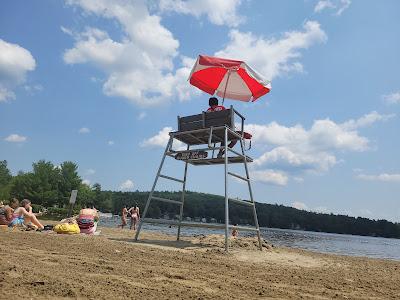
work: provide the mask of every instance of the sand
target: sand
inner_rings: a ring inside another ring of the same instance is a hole
[[[173,236],[142,232],[142,243],[132,243],[133,231],[100,227],[101,232],[100,236],[62,235],[33,232],[7,231],[0,231],[0,299],[272,299],[400,299],[400,262],[395,261],[321,254],[295,249],[273,247],[265,243],[262,252],[257,250],[255,238],[239,238],[234,240],[232,250],[228,255],[223,252],[223,237],[218,235],[191,237],[176,243]]]

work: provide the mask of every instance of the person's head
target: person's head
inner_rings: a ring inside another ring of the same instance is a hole
[[[93,202],[89,202],[86,204],[86,208],[92,208],[90,209],[94,208],[94,206]]]
[[[26,208],[24,209],[28,209],[31,205],[31,201],[27,199],[23,199],[20,204],[20,206]]]
[[[10,207],[14,209],[18,207],[19,207],[19,200],[16,198],[12,198],[12,200],[10,202]]]
[[[218,104],[218,99],[215,97],[210,97],[209,100],[209,104],[210,108],[212,106],[217,106]]]

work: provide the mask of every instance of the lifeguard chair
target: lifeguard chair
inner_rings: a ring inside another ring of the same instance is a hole
[[[200,114],[183,117],[178,117],[178,131],[168,133],[170,137],[166,147],[151,190],[145,206],[143,214],[138,226],[135,237],[135,241],[139,239],[140,232],[144,223],[150,223],[174,225],[178,227],[177,234],[177,240],[181,239],[180,238],[181,227],[203,227],[219,229],[225,229],[225,250],[228,251],[229,247],[229,241],[230,229],[234,228],[244,231],[256,231],[259,244],[259,249],[262,250],[262,246],[260,232],[247,163],[254,161],[244,153],[246,151],[244,126],[245,118],[231,106],[230,108],[222,111],[212,112],[204,112]],[[225,224],[216,224],[189,222],[183,221],[183,212],[184,206],[188,164],[196,166],[224,165],[225,195]],[[178,205],[180,209],[179,220],[174,220],[154,219],[146,217],[151,201],[161,201]],[[232,202],[247,206],[252,209],[254,218],[254,227],[234,226],[229,224],[229,203]],[[159,177],[169,180],[175,181],[182,184],[182,188],[181,201],[172,200],[153,196]],[[232,176],[238,179],[246,182],[249,190],[250,201],[247,201],[229,198],[228,193],[228,176]],[[166,157],[172,157],[185,163],[183,179],[176,178],[163,174],[162,171]],[[244,164],[245,176],[228,171],[229,164],[240,164]],[[174,139],[186,144],[187,150],[181,151],[173,150],[173,145]],[[235,141],[239,142],[241,150],[239,152],[228,147],[229,141]],[[240,131],[235,130],[235,116],[239,117],[241,122]],[[215,157],[215,150],[225,149],[225,153],[224,157]],[[215,144],[223,142],[223,146],[219,147]],[[211,157],[207,156],[211,153]]]

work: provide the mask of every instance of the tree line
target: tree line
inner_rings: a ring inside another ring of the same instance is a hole
[[[9,170],[6,161],[0,161],[0,201],[15,197],[19,199],[28,198],[35,204],[47,207],[57,207],[66,211],[71,190],[77,189],[78,193],[76,206],[78,209],[90,203],[103,212],[110,212],[114,214],[119,214],[124,206],[138,205],[143,213],[144,208],[149,192],[134,191],[136,192],[103,191],[100,184],[96,183],[91,186],[84,183],[78,173],[78,167],[75,163],[67,161],[57,166],[48,161],[40,160],[32,165],[32,172],[20,172],[13,177]],[[275,204],[256,203],[258,218],[260,226],[287,229],[299,229],[311,231],[395,238],[400,238],[400,223],[395,223],[384,220],[371,220],[366,218],[311,212]],[[185,196],[184,217],[192,219],[204,218],[209,222],[224,222],[224,197],[210,194],[187,191]],[[148,217],[155,218],[176,218],[179,213],[179,205],[156,201],[152,201],[148,213]],[[231,224],[245,224],[254,225],[252,208],[232,203],[229,208],[229,216]],[[181,192],[165,191],[157,191],[155,195],[164,198],[181,201]]]

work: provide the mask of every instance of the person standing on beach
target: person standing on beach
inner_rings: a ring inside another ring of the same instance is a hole
[[[132,226],[135,231],[136,229],[136,225],[138,222],[140,218],[139,208],[136,203],[134,206],[129,209],[128,213],[130,214],[131,218],[130,228],[132,231]]]
[[[122,230],[127,224],[127,218],[128,212],[127,207],[125,204],[123,208],[122,207],[121,217],[121,221],[122,223],[117,227],[121,227]]]

